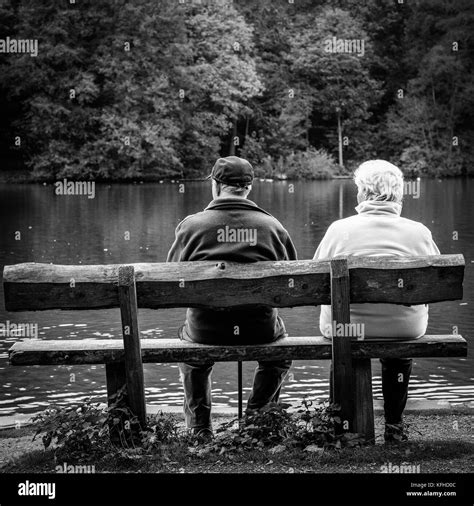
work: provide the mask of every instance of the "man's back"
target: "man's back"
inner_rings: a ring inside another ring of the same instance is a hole
[[[204,211],[187,217],[177,227],[175,241],[168,255],[167,262],[185,261],[222,260],[245,263],[259,261],[296,260],[296,251],[288,233],[278,220],[249,200],[237,197],[226,197],[213,200]],[[185,329],[195,342],[208,343],[216,342],[237,343],[267,342],[282,336],[278,329],[277,310],[265,306],[255,307],[250,308],[213,310],[193,308],[188,309]]]

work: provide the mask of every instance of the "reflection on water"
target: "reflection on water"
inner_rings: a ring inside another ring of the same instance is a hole
[[[32,261],[71,264],[89,264],[164,261],[178,222],[187,215],[203,209],[211,198],[209,188],[205,183],[187,183],[183,194],[174,184],[96,185],[96,199],[55,196],[53,185],[0,185],[0,265]],[[456,401],[474,401],[474,377],[472,355],[474,316],[472,309],[474,290],[474,226],[473,180],[422,181],[420,199],[407,196],[402,215],[422,222],[429,227],[442,253],[463,253],[466,259],[464,300],[431,305],[429,333],[438,334],[459,333],[465,335],[470,344],[469,358],[465,359],[416,359],[410,389],[410,398]],[[328,225],[336,219],[353,214],[356,200],[352,182],[348,180],[294,183],[294,193],[287,182],[256,182],[251,198],[279,218],[292,236],[301,259],[311,258]],[[54,402],[65,403],[93,396],[102,402],[106,399],[104,366],[56,366],[12,367],[7,364],[7,350],[18,337],[2,337],[0,341],[0,416],[38,411]],[[99,311],[60,311],[5,313],[2,292],[0,298],[0,322],[38,323],[39,338],[47,339],[120,338],[120,314],[118,309]],[[328,361],[297,361],[294,366],[282,392],[282,399],[298,404],[305,396],[314,399],[326,399],[328,390]],[[148,403],[181,406],[182,393],[176,364],[145,364],[145,377]],[[175,337],[184,316],[185,309],[139,310],[140,327],[143,338]],[[237,406],[237,367],[233,364],[216,364],[213,374],[215,406]],[[314,335],[318,333],[319,310],[308,307],[281,310],[287,329],[291,335]],[[381,399],[380,368],[378,361],[374,361],[374,396]],[[244,366],[245,393],[250,392],[254,365],[247,362]]]

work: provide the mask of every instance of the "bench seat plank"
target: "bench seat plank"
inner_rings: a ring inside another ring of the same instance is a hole
[[[262,345],[240,345],[236,346],[206,345],[185,342],[178,339],[141,339],[142,357],[144,363],[169,363],[198,360],[229,361],[277,360],[282,359],[305,360],[314,360],[331,359],[331,342],[321,336],[291,337],[279,342]],[[116,362],[124,360],[123,339],[44,340],[28,339],[16,343],[9,349],[9,357],[11,365],[44,365],[99,364]],[[354,359],[375,358],[431,357],[467,357],[467,344],[461,335],[426,335],[416,340],[404,341],[372,340],[352,341],[352,355]]]

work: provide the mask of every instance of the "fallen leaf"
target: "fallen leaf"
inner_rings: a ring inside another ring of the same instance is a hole
[[[275,446],[269,450],[269,453],[274,454],[283,452],[287,448],[283,445],[279,445]]]
[[[308,445],[304,450],[304,451],[318,453],[323,453],[324,451],[325,450],[321,447],[316,446],[318,445]]]

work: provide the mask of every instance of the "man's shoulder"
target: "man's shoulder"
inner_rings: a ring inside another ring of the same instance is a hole
[[[261,208],[258,208],[261,212],[256,213],[255,216],[260,220],[265,223],[271,224],[277,227],[283,228],[283,226],[279,220],[274,216]]]
[[[287,230],[283,225],[277,218],[270,214],[263,213],[259,213],[255,218],[256,224],[262,227],[267,229],[270,233],[275,234],[281,239],[283,239],[287,236],[289,236],[289,232]]]
[[[178,225],[177,230],[182,233],[186,231],[196,233],[194,232],[203,231],[217,223],[221,224],[226,221],[222,213],[237,211],[240,209],[244,211],[242,223],[249,227],[253,226],[265,229],[279,235],[288,235],[288,232],[281,222],[267,211],[261,208],[253,202],[248,202],[244,209],[237,207],[233,209],[231,205],[226,208],[207,208],[197,213],[189,215],[182,220]]]
[[[262,222],[267,224],[272,225],[276,228],[286,231],[286,230],[279,220],[269,212],[256,204],[255,202],[251,201],[251,203],[254,207],[255,212],[254,216]]]
[[[197,224],[205,220],[205,215],[206,211],[200,211],[200,212],[188,215],[178,224],[178,228],[185,228],[194,224]]]

